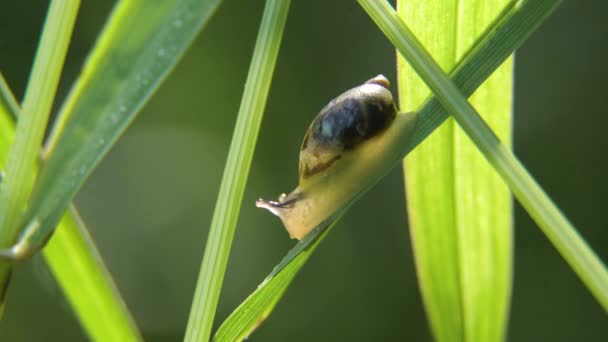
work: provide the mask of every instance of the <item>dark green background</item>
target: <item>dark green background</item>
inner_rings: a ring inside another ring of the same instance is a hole
[[[83,188],[75,200],[147,341],[180,341],[185,328],[207,232],[264,2],[226,0],[201,36]],[[216,327],[257,285],[295,242],[289,240],[278,219],[254,207],[257,196],[272,197],[292,189],[296,183],[298,148],[308,123],[333,96],[379,73],[395,80],[394,50],[355,1],[315,1],[293,1],[246,192],[216,320]],[[608,31],[606,2],[567,0],[517,53],[515,65],[514,147],[517,154],[604,261],[608,256],[608,180],[608,156],[606,152]],[[336,341],[431,340],[417,285],[405,217],[401,170],[396,170],[353,207],[305,266],[265,324],[251,338],[255,341]],[[508,341],[602,341],[608,337],[608,323],[604,312],[523,210],[515,204],[515,272]],[[18,266],[10,289],[7,310],[0,324],[0,341],[66,341],[86,338],[40,256]],[[47,4],[39,1],[4,1],[0,6],[0,68],[19,98],[23,94]],[[66,94],[114,2],[110,1],[83,1],[59,93],[61,100]]]

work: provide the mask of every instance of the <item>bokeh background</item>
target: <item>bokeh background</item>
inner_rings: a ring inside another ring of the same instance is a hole
[[[177,341],[182,339],[223,167],[263,7],[263,0],[247,1],[225,0],[213,19],[163,85],[158,90],[132,126],[110,152],[77,196],[76,202],[127,303],[148,341]],[[573,222],[604,261],[608,260],[608,155],[606,151],[608,55],[607,1],[566,0],[517,53],[515,66],[514,151]],[[394,50],[355,1],[313,1],[293,1],[246,192],[217,316],[216,327],[257,286],[293,244],[277,219],[253,206],[257,196],[272,197],[295,187],[299,145],[309,122],[332,97],[380,72],[395,80]],[[431,337],[418,290],[407,227],[400,168],[395,170],[351,209],[308,262],[264,325],[251,338],[255,341],[353,341],[390,340],[431,341]],[[523,210],[515,204],[515,271],[508,341],[602,341],[608,338],[608,319],[601,308]],[[10,289],[8,307],[0,326],[1,341],[74,341],[87,339],[40,256],[17,267]],[[22,97],[47,5],[41,1],[5,1],[0,4],[0,68],[18,97]],[[114,2],[84,0],[59,91],[59,99],[66,95]]]

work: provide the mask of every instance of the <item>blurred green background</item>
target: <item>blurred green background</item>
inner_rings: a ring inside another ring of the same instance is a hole
[[[148,341],[176,341],[182,339],[210,221],[264,2],[226,0],[170,77],[163,84],[128,131],[106,157],[75,200],[140,328]],[[331,98],[381,72],[395,82],[395,51],[355,1],[293,1],[250,175],[216,320],[216,327],[258,285],[293,244],[278,219],[254,207],[256,197],[271,198],[296,186],[299,145],[309,122]],[[608,259],[608,191],[607,114],[608,45],[607,2],[566,0],[562,5],[517,53],[515,66],[514,147],[517,154],[604,261]],[[310,341],[431,340],[417,284],[407,228],[401,170],[395,170],[351,209],[306,265],[266,323],[251,338],[255,341]],[[603,311],[520,206],[515,206],[516,249],[513,296],[508,341],[600,341],[608,338],[608,321]],[[0,325],[0,341],[62,341],[87,339],[40,256],[17,267],[9,292],[7,311]],[[39,1],[4,1],[0,6],[0,68],[18,97],[22,97],[48,3]],[[66,96],[114,1],[83,1],[59,92],[60,100]]]

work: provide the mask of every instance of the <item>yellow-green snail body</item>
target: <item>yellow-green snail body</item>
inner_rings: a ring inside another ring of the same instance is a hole
[[[347,91],[330,102],[317,116],[311,124],[305,136],[300,150],[299,181],[297,188],[288,194],[280,195],[278,201],[257,200],[256,205],[261,208],[265,208],[280,217],[291,237],[300,240],[313,229],[337,211],[345,207],[358,194],[374,183],[388,171],[387,163],[395,164],[398,159],[415,121],[415,113],[398,114],[389,87],[389,81],[382,75],[378,75],[362,85]]]

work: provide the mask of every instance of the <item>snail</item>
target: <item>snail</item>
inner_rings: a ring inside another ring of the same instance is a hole
[[[415,121],[415,113],[398,114],[389,88],[390,82],[382,75],[378,75],[359,86],[349,90],[332,100],[316,117],[310,125],[304,137],[299,156],[299,179],[297,188],[288,194],[281,194],[277,201],[267,201],[261,198],[256,201],[256,206],[268,210],[279,217],[292,238],[300,240],[317,226],[348,205],[356,196],[379,180],[389,169],[387,163],[395,165],[401,156],[401,152]]]

